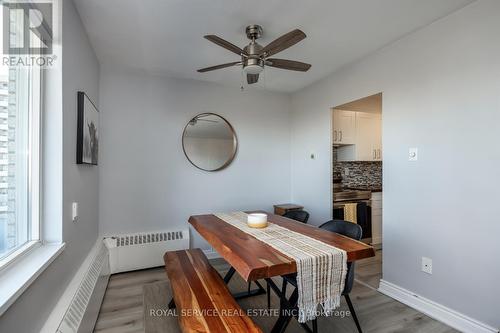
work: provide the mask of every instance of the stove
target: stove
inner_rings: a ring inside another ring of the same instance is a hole
[[[332,212],[333,219],[338,219],[342,220],[344,217],[344,209],[346,204],[351,203],[357,203],[357,224],[360,225],[363,231],[363,237],[362,241],[368,244],[372,242],[372,231],[371,225],[372,221],[371,216],[371,191],[359,190],[351,190],[345,189],[340,191],[334,191],[333,196],[333,214]],[[362,207],[358,205],[362,203]]]
[[[333,200],[335,203],[347,201],[351,202],[362,201],[366,201],[371,199],[371,191],[355,190],[341,190],[343,191],[334,192],[333,195]]]

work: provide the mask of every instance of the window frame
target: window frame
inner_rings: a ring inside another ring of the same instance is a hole
[[[43,68],[36,66],[30,66],[21,69],[27,71],[22,76],[21,81],[26,80],[28,81],[19,83],[27,90],[28,100],[22,103],[26,103],[28,110],[27,115],[28,119],[27,126],[27,156],[26,193],[27,197],[25,197],[27,211],[22,214],[26,214],[26,232],[27,241],[17,246],[4,254],[0,259],[0,273],[17,261],[33,250],[41,246],[43,242],[41,235],[42,228],[41,209],[42,196],[41,185],[42,165],[41,161],[42,133],[43,97],[43,92],[44,81]],[[16,219],[19,213],[16,210]],[[20,198],[16,195],[16,201]],[[15,75],[19,75],[18,71]]]

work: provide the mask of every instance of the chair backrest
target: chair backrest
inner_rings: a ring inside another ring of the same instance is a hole
[[[301,210],[293,210],[286,212],[283,216],[306,224],[309,218],[309,214],[307,211]]]
[[[340,220],[331,220],[319,226],[319,228],[334,232],[356,240],[361,240],[362,236],[362,229],[360,225],[346,221]],[[354,281],[354,262],[348,262],[347,265],[347,271],[344,290],[343,289],[343,294],[348,294],[352,289]]]
[[[362,229],[360,225],[346,221],[340,220],[331,220],[319,226],[319,228],[334,232],[359,241],[362,237]]]

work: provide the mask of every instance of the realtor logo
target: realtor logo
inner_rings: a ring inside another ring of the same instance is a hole
[[[46,2],[3,2],[3,53],[10,55],[47,55],[52,54],[52,18],[52,3]]]

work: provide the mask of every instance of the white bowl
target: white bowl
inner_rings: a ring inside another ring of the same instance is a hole
[[[255,228],[263,228],[267,227],[268,224],[267,219],[267,214],[261,213],[250,213],[252,214],[248,214],[247,222],[248,226]]]

